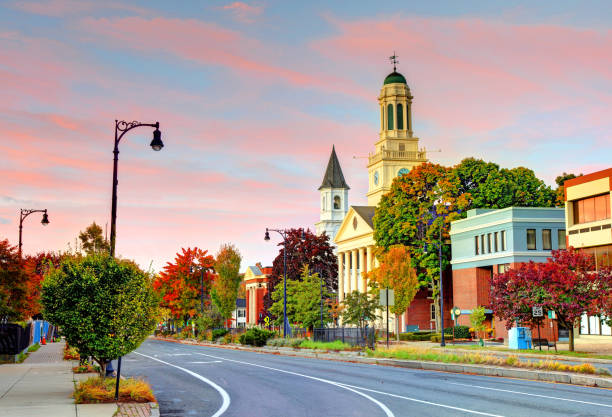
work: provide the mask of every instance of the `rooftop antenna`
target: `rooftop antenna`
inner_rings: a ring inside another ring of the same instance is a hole
[[[396,72],[396,64],[400,63],[399,62],[397,59],[398,57],[394,51],[393,55],[389,57],[389,59],[393,65],[393,71]]]

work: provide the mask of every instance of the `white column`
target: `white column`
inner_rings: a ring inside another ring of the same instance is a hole
[[[343,252],[339,252],[337,256],[338,262],[338,299],[341,303],[344,299],[344,254]]]
[[[351,251],[352,265],[352,278],[351,276],[352,283],[351,288],[352,286],[354,292],[359,290],[358,284],[357,263],[357,251],[358,250],[354,249]]]
[[[361,277],[361,291],[363,292],[367,292],[367,288],[365,274],[367,272],[367,268],[365,258],[365,249],[366,248],[363,247],[359,248],[359,258]]]
[[[343,277],[345,281],[345,286],[346,292],[347,294],[351,292],[351,282],[350,277],[352,265],[351,264],[351,253],[352,252],[348,251],[343,253],[345,257],[344,261],[346,273]]]

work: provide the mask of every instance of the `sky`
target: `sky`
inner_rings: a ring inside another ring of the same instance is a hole
[[[385,76],[393,70],[387,58],[395,52],[399,57],[398,71],[406,77],[413,96],[413,129],[432,162],[452,166],[467,157],[482,158],[508,168],[525,165],[550,185],[561,172],[587,173],[612,166],[612,1],[433,1],[429,2],[309,1],[130,1],[60,0],[0,1],[0,238],[18,244],[19,209],[48,209],[50,225],[41,227],[39,212],[24,221],[23,253],[74,249],[77,235],[94,221],[104,229],[110,222],[114,120],[159,122],[165,147],[159,153],[151,150],[152,129],[143,127],[130,131],[120,142],[118,195],[117,254],[158,272],[182,247],[199,247],[215,254],[223,243],[233,243],[243,255],[242,269],[259,262],[269,266],[278,252],[279,235],[264,243],[265,228],[313,227],[319,216],[319,187],[333,144],[350,189],[349,204],[366,205],[367,177],[366,156],[373,151],[379,128],[378,97]]]

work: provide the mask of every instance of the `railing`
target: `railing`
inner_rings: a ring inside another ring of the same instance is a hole
[[[372,164],[379,161],[383,159],[395,159],[415,161],[426,161],[426,151],[401,151],[387,150],[383,150],[380,152],[369,156],[369,163]]]
[[[28,324],[24,327],[18,324],[7,323],[9,324],[0,324],[0,354],[11,355],[16,355],[20,353],[30,345],[31,324]]]
[[[369,327],[365,329],[361,328],[345,327],[339,327],[337,328],[315,328],[313,332],[313,337],[314,341],[331,342],[338,340],[353,346],[369,346],[370,348],[374,348],[376,337],[374,328]]]

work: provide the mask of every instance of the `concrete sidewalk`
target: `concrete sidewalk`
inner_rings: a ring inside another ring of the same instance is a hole
[[[111,417],[117,409],[117,404],[99,404],[75,405],[72,396],[74,389],[74,379],[71,367],[77,364],[71,361],[63,361],[63,355],[64,341],[41,346],[39,350],[33,353],[21,364],[12,364],[0,365],[0,416],[5,417]]]

